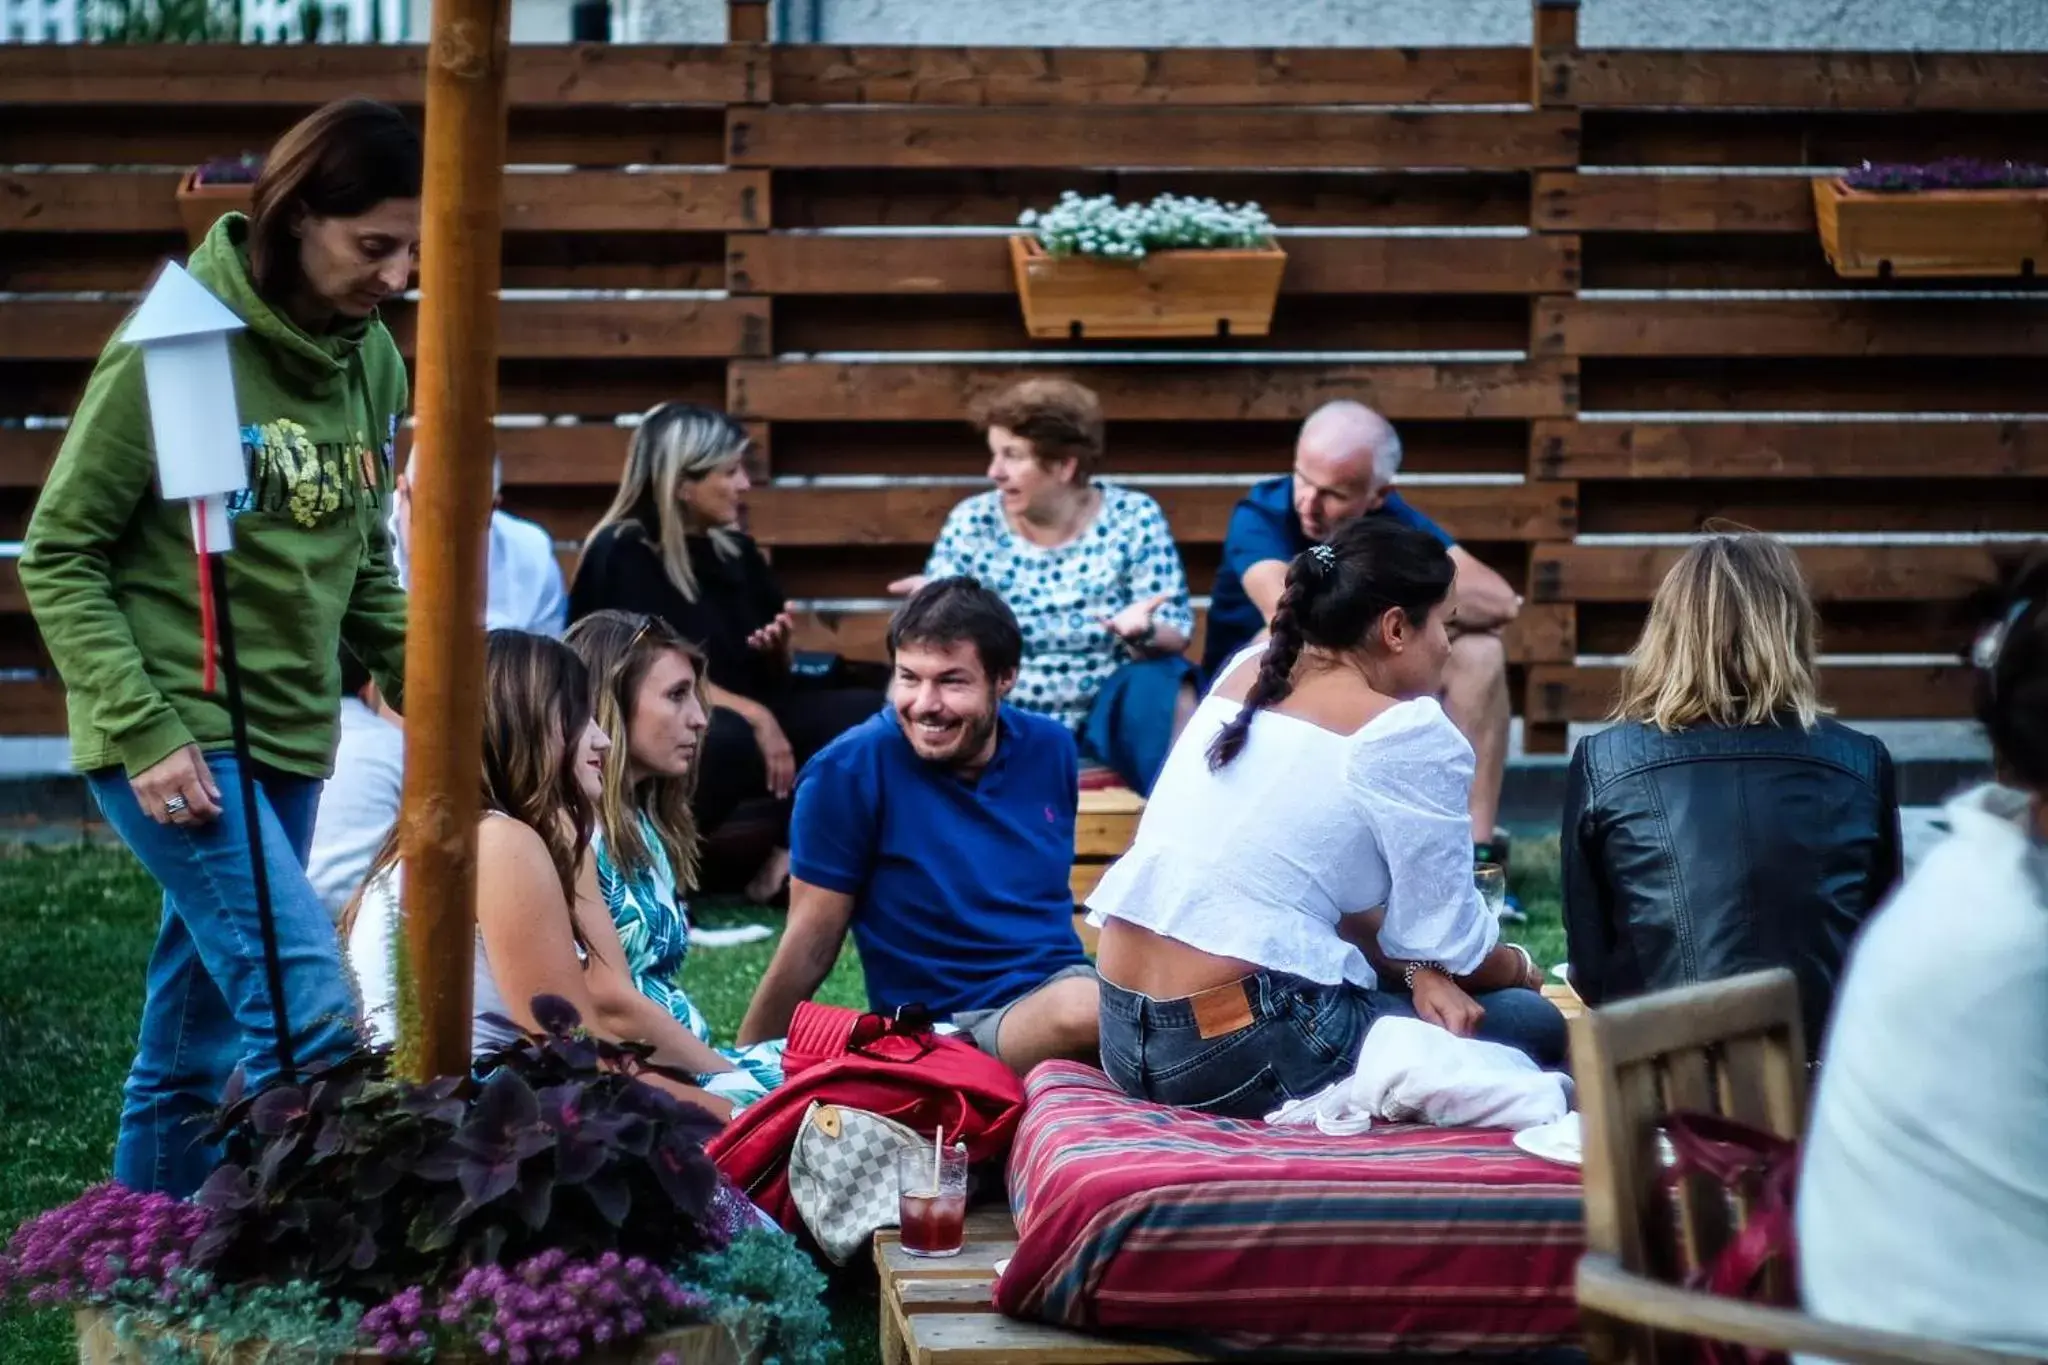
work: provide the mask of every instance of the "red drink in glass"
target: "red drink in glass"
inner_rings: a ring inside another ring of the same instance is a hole
[[[943,1149],[928,1147],[902,1150],[898,1159],[900,1243],[904,1251],[917,1256],[942,1257],[957,1255],[963,1247],[965,1210],[967,1201],[967,1162],[965,1148],[957,1145]]]
[[[957,1254],[964,1243],[965,1193],[949,1193],[936,1196],[909,1194],[900,1196],[901,1243],[906,1251],[923,1256],[948,1256]]]

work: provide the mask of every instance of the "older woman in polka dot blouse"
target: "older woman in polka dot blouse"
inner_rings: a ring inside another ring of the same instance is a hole
[[[1159,504],[1144,493],[1092,477],[1104,453],[1103,420],[1093,392],[1067,380],[1035,379],[1014,385],[978,409],[975,418],[989,445],[991,490],[960,502],[949,515],[921,576],[891,585],[895,591],[912,591],[927,578],[969,574],[1002,596],[1019,620],[1026,649],[1011,703],[1061,720],[1077,735],[1083,760],[1111,768],[1132,788],[1147,793],[1196,701],[1196,669],[1183,655],[1194,625],[1183,565]]]

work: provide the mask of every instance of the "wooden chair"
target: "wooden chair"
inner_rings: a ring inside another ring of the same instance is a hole
[[[1788,970],[1776,969],[1616,1004],[1571,1019],[1571,1048],[1583,1122],[1586,1253],[1578,1270],[1576,1287],[1593,1365],[1651,1365],[1691,1360],[1682,1338],[1702,1338],[1868,1365],[2014,1365],[2018,1357],[1887,1332],[1855,1328],[1680,1287],[1688,1270],[1711,1261],[1741,1227],[1747,1211],[1720,1186],[1693,1179],[1667,1194],[1660,1178],[1658,1131],[1666,1115],[1679,1111],[1717,1113],[1790,1138],[1804,1133],[1808,1098],[1796,980]]]

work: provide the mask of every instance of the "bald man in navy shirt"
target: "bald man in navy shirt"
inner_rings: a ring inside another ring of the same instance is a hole
[[[1397,432],[1384,417],[1360,403],[1339,399],[1311,414],[1299,433],[1292,474],[1258,483],[1238,504],[1229,523],[1207,624],[1204,663],[1209,676],[1267,628],[1282,592],[1289,562],[1304,550],[1327,539],[1340,526],[1359,516],[1386,516],[1433,535],[1446,546],[1455,565],[1451,653],[1444,675],[1443,707],[1474,748],[1476,765],[1469,806],[1475,846],[1492,847],[1512,716],[1501,632],[1517,615],[1523,602],[1504,578],[1454,543],[1453,538],[1401,498],[1394,486],[1403,453]]]

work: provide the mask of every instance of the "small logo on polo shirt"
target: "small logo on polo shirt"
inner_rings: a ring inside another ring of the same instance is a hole
[[[1048,823],[1057,823],[1057,816],[1053,808],[1049,804],[1044,807],[1045,818]]]

